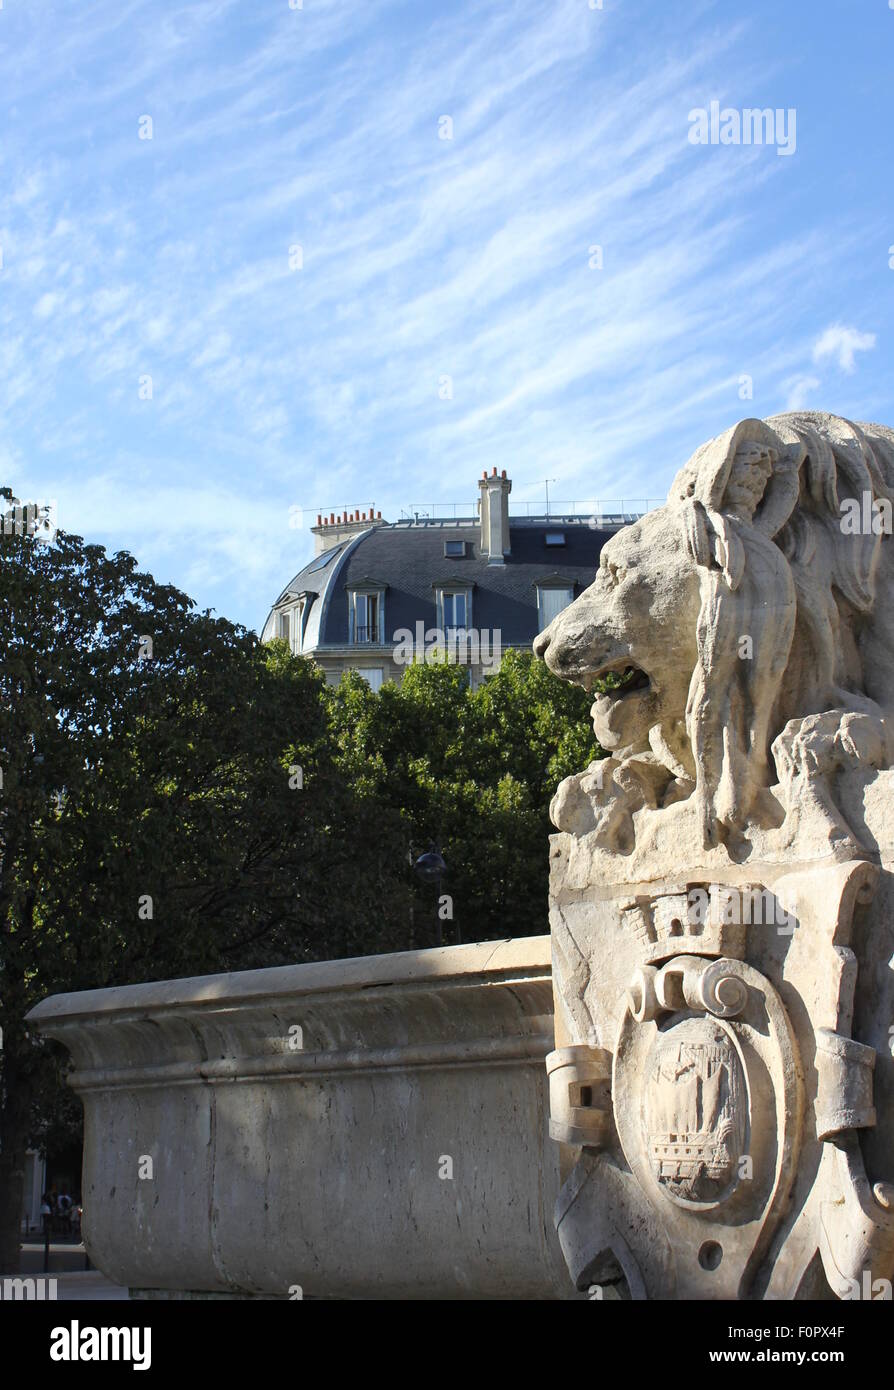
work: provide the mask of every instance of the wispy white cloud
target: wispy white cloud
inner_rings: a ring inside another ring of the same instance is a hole
[[[862,332],[852,327],[839,324],[833,324],[825,330],[815,344],[813,351],[813,360],[819,362],[830,357],[837,361],[839,368],[846,373],[851,373],[856,369],[855,352],[867,352],[876,346],[876,334],[867,332]]]
[[[810,396],[815,394],[819,390],[821,383],[820,379],[809,375],[796,375],[786,379],[782,384],[782,389],[785,395],[784,410],[789,411],[803,410],[808,407]]]

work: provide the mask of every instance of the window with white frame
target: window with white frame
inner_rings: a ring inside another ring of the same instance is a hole
[[[438,596],[438,624],[448,640],[465,632],[471,626],[471,592],[466,589],[440,590]]]
[[[541,631],[545,629],[561,611],[570,605],[574,597],[573,586],[547,585],[538,585],[538,619]]]
[[[376,692],[380,690],[383,683],[384,673],[383,668],[370,668],[356,668],[358,673],[366,682],[372,691]]]
[[[302,649],[302,635],[304,611],[304,601],[298,603],[292,611],[292,620],[291,647],[294,654],[300,654]]]
[[[384,596],[381,591],[358,590],[352,591],[350,611],[351,624],[350,641],[355,644],[378,643],[382,642]]]
[[[290,614],[288,610],[278,612],[277,618],[276,635],[283,640],[290,641]]]

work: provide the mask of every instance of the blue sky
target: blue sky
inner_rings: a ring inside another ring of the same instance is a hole
[[[515,499],[562,499],[659,497],[695,446],[740,418],[804,405],[894,424],[890,351],[894,335],[894,126],[890,106],[894,13],[885,0],[667,4],[662,0],[577,0],[291,0],[153,0],[1,0],[0,42],[0,478],[23,496],[58,499],[58,524],[112,549],[131,549],[141,565],[226,616],[258,628],[277,593],[313,550],[295,514],[374,505],[391,519],[414,502],[472,500],[482,468],[507,468]],[[691,143],[689,113],[716,100],[722,107],[795,109],[795,148]]]

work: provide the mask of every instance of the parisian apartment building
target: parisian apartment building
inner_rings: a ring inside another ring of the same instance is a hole
[[[511,479],[494,468],[478,480],[478,503],[468,516],[414,512],[390,522],[373,509],[316,515],[314,556],[286,585],[271,608],[262,631],[262,639],[285,638],[293,652],[316,660],[332,684],[347,670],[356,670],[375,691],[387,680],[399,681],[407,665],[439,649],[468,666],[473,687],[498,667],[502,652],[512,648],[529,649],[535,636],[593,580],[602,545],[621,526],[635,519],[639,512],[562,510],[563,503],[536,516],[510,507]]]

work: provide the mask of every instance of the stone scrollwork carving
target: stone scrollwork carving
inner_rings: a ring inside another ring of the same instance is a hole
[[[612,672],[622,681],[594,698],[593,726],[609,757],[562,783],[554,799],[550,894],[557,1046],[549,1060],[552,1137],[564,1146],[565,1183],[556,1211],[560,1242],[578,1288],[602,1282],[632,1298],[890,1297],[894,1268],[894,886],[894,776],[890,730],[894,687],[894,554],[886,525],[855,528],[847,518],[890,514],[894,490],[894,431],[809,412],[741,423],[699,449],[675,480],[666,505],[614,536],[603,549],[595,582],[534,644],[554,673],[588,687]]]

